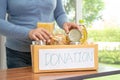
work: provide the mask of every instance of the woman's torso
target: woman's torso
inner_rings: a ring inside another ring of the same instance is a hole
[[[32,29],[36,28],[37,21],[38,22],[53,22],[55,20],[54,17],[54,11],[56,7],[57,0],[8,0],[7,5],[8,21],[16,25],[21,25],[19,26],[26,27]],[[31,51],[29,49],[31,42],[30,40],[19,40],[15,39],[7,38],[7,41],[6,46],[9,48],[19,51],[27,52]]]

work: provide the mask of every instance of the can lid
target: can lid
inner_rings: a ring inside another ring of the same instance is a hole
[[[68,33],[68,37],[71,42],[80,42],[80,40],[82,37],[82,33],[77,29],[73,29],[69,31],[71,32]]]

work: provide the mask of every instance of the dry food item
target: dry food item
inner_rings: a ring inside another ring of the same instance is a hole
[[[66,45],[67,43],[66,44],[67,40],[66,42],[66,36],[62,34],[57,34],[59,35],[55,35],[51,38],[51,42],[47,44],[50,45]]]
[[[43,28],[47,30],[48,32],[53,33],[54,27],[54,22],[47,23],[43,22],[38,22],[37,24],[37,28]]]
[[[80,40],[82,37],[82,33],[77,29],[73,29],[69,31],[71,32],[68,33],[68,37],[71,43],[72,42],[80,42]]]

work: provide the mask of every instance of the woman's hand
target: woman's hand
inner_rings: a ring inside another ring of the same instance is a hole
[[[66,22],[63,24],[63,28],[67,34],[68,34],[71,29],[77,29],[81,31],[81,27],[78,25],[74,23],[70,22]]]
[[[41,40],[46,42],[50,42],[50,39],[52,36],[48,31],[42,28],[38,28],[31,30],[29,33],[29,38],[32,40],[36,40],[34,41]]]

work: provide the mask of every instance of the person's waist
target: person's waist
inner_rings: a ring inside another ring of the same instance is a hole
[[[30,47],[31,43],[29,42],[18,40],[13,40],[7,39],[6,43],[6,47],[7,47],[14,50],[24,52],[30,52]]]

